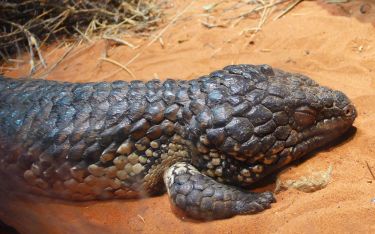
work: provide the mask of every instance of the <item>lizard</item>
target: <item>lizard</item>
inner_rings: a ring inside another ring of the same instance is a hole
[[[355,107],[344,93],[319,85],[307,76],[283,71],[267,65],[231,65],[192,80],[176,80],[124,81],[77,83],[32,79],[11,79],[0,76],[0,181],[10,184],[12,188],[37,194],[75,201],[102,200],[124,198],[139,198],[160,194],[166,190],[172,204],[192,218],[205,220],[227,218],[239,214],[259,213],[276,201],[272,192],[251,192],[247,189],[255,182],[308,153],[337,139],[351,127],[357,115]]]

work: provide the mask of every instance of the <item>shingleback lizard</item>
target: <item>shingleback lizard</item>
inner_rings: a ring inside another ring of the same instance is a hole
[[[143,197],[161,193],[166,189],[172,204],[185,212],[188,216],[199,219],[216,219],[230,217],[238,214],[257,213],[269,207],[275,200],[271,192],[256,193],[244,190],[250,185],[279,168],[336,139],[351,127],[356,116],[355,108],[343,93],[319,85],[304,75],[289,73],[263,65],[232,65],[190,81],[168,79],[163,82],[158,80],[127,82],[123,81],[92,83],[73,83],[42,80],[0,78],[0,180],[14,188],[63,199],[80,201],[89,200]]]

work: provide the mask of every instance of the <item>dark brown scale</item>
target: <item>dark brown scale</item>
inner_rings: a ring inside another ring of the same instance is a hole
[[[211,111],[209,111],[211,110],[207,108],[201,111],[201,112],[197,114],[196,119],[199,123],[202,129],[210,128],[212,126],[213,122],[213,116]]]
[[[70,162],[65,162],[55,170],[56,175],[62,180],[65,180],[70,178],[71,177],[70,170],[72,167],[72,166]]]
[[[89,144],[82,155],[82,158],[86,161],[91,162],[95,162],[99,160],[99,156],[100,156],[102,151],[104,147],[103,147],[97,142],[93,143],[95,144],[90,145]]]
[[[272,96],[268,96],[263,99],[262,104],[268,109],[273,111],[273,112],[277,111],[281,111],[284,110],[285,106],[284,99],[280,98],[281,97]]]
[[[179,110],[180,106],[176,104],[173,104],[171,105],[165,109],[165,113],[164,114],[167,119],[174,122],[177,120],[177,114]]]
[[[189,123],[193,116],[193,113],[190,111],[189,106],[186,106],[181,109],[182,110],[181,114],[182,114],[180,118],[181,118],[181,122],[184,123]]]
[[[226,137],[225,141],[224,142],[219,148],[221,151],[231,154],[235,154],[236,152],[235,148],[238,143],[236,140],[231,137]]]
[[[210,92],[207,97],[207,104],[209,107],[213,107],[217,105],[222,104],[225,102],[228,95],[226,92],[226,89],[222,88],[223,89],[216,89]]]
[[[258,137],[254,136],[252,136],[249,140],[242,144],[240,148],[239,153],[248,157],[252,157],[259,153],[260,149],[261,151],[262,146],[260,142]]]
[[[225,76],[223,80],[223,84],[227,87],[230,94],[230,95],[227,96],[238,95],[244,95],[248,90],[249,86],[247,85],[246,78],[242,77],[244,76],[236,75],[227,75],[229,76]]]
[[[226,137],[225,131],[224,128],[217,128],[215,129],[207,129],[206,131],[208,140],[213,144],[218,146],[222,144],[224,141]]]
[[[227,100],[229,103],[230,104],[233,106],[235,106],[239,104],[244,101],[244,98],[241,96],[235,96],[231,95]]]
[[[256,127],[254,127],[254,133],[259,136],[263,136],[271,133],[275,131],[276,125],[273,120],[269,120],[268,122],[262,125],[260,125]]]
[[[143,118],[133,124],[131,130],[130,128],[130,133],[133,139],[139,139],[145,135],[150,126],[149,122],[145,119]]]
[[[187,129],[190,135],[190,137],[197,139],[203,134],[204,128],[201,127],[200,122],[197,121],[195,117],[190,121],[189,125]]]
[[[247,101],[242,101],[244,102],[240,103],[239,104],[234,106],[232,114],[234,116],[240,116],[244,113],[245,113],[249,110],[251,109],[251,104]]]
[[[201,112],[205,110],[206,106],[205,100],[203,99],[195,99],[191,101],[189,107],[190,111],[195,115],[197,115],[201,113]]]
[[[233,110],[231,106],[229,104],[225,103],[225,104],[214,107],[211,111],[212,111],[212,121],[214,126],[216,127],[220,127],[224,126],[227,122],[231,120]]]
[[[271,119],[272,117],[272,112],[261,104],[259,104],[251,109],[247,114],[246,117],[251,121],[254,126],[257,126],[265,123]]]
[[[111,142],[102,153],[102,155],[109,154],[114,154],[116,151],[118,147],[118,144],[115,142]]]
[[[176,102],[183,104],[188,102],[190,101],[188,93],[187,87],[181,86],[183,87],[180,87],[175,95],[176,97]]]
[[[135,144],[136,149],[138,145],[139,146],[143,148],[147,148],[148,147],[150,143],[150,139],[146,137],[142,137],[144,138],[139,139]]]
[[[189,98],[192,100],[201,100],[205,98],[205,94],[201,92],[201,86],[199,82],[200,81],[195,80],[194,82],[194,80],[190,82],[190,85],[188,91]]]
[[[161,124],[162,130],[163,128],[163,132],[165,135],[169,135],[169,136],[173,134],[174,133],[174,129],[175,127],[174,123],[168,120],[164,120]]]
[[[249,120],[249,119],[241,117],[236,117],[232,119],[232,121],[227,124],[225,128],[226,132],[233,138],[237,141],[239,142],[243,142],[250,138],[252,136],[254,127],[253,126]]]
[[[147,105],[147,102],[143,99],[138,99],[131,103],[131,104],[128,110],[128,114],[127,117],[132,121],[136,121],[144,117],[144,113]]]
[[[266,95],[267,94],[263,91],[259,89],[254,89],[245,95],[245,98],[249,101],[255,106],[257,106],[263,100]]]
[[[285,146],[288,147],[294,145],[298,142],[298,133],[294,130],[291,131],[289,136],[285,142]]]
[[[286,125],[288,123],[289,119],[288,115],[284,112],[283,111],[281,112],[277,112],[273,114],[273,118],[276,124],[279,125]]]
[[[155,125],[151,127],[150,127],[146,133],[146,136],[151,140],[158,139],[162,134],[163,130],[161,126],[159,125]]]
[[[266,155],[277,155],[278,153],[284,149],[285,145],[283,141],[276,141],[271,148],[267,151]]]
[[[285,87],[279,86],[275,84],[274,84],[268,87],[268,92],[271,96],[272,95],[282,98],[286,98],[288,96],[288,92]]]
[[[163,102],[158,102],[154,103],[148,107],[145,113],[145,119],[152,123],[157,124],[161,122],[164,118],[164,114],[165,106]]]
[[[80,142],[76,144],[70,148],[68,153],[67,158],[70,161],[79,161],[81,158],[86,148],[87,147],[85,142],[84,141],[80,141]]]
[[[280,126],[276,128],[274,134],[277,139],[282,140],[286,140],[290,133],[291,129],[289,126]]]

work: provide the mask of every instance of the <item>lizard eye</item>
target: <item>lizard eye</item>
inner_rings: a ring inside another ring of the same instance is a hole
[[[316,114],[317,114],[315,110],[311,108],[306,106],[302,106],[302,107],[297,108],[294,114],[294,118],[296,123],[301,126],[303,127],[307,127],[315,123],[316,119]]]

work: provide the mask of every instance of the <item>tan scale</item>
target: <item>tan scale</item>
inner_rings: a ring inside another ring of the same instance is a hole
[[[126,155],[130,154],[132,152],[134,144],[133,143],[131,140],[127,140],[119,146],[116,152],[119,154]]]

